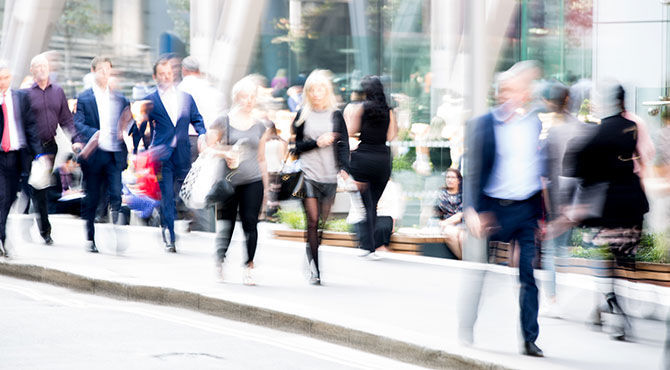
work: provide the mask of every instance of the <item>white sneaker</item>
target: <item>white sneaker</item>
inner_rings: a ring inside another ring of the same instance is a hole
[[[540,302],[540,306],[539,315],[545,317],[558,319],[562,318],[561,312],[561,308],[556,299],[554,298],[548,298]]]
[[[217,263],[216,268],[216,277],[219,282],[224,282],[223,265],[222,263]]]
[[[363,254],[359,255],[359,258],[371,261],[376,261],[382,259],[382,256],[376,252],[373,252],[365,251]]]
[[[244,285],[252,286],[256,285],[252,275],[252,268],[246,267],[245,270],[243,280]]]

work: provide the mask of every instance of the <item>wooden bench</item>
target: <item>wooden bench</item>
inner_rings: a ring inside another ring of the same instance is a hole
[[[455,258],[444,244],[444,239],[440,237],[420,236],[397,234],[392,234],[389,247],[393,252],[414,255],[428,255],[446,258]],[[349,247],[354,248],[358,246],[358,241],[355,234],[346,232],[340,232],[324,231],[322,237],[322,245]],[[299,241],[306,242],[306,232],[303,230],[297,230],[285,229],[283,230],[273,230],[273,237],[280,240]]]

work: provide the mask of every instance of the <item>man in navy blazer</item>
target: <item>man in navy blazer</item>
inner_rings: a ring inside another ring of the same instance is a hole
[[[523,354],[542,358],[543,352],[534,344],[539,334],[538,315],[538,289],[534,278],[533,261],[536,247],[535,237],[542,211],[541,202],[542,183],[541,178],[544,162],[540,147],[540,133],[542,127],[536,112],[529,108],[533,81],[539,77],[539,69],[535,62],[525,61],[516,64],[498,77],[500,105],[487,114],[468,122],[467,148],[465,168],[464,195],[464,213],[466,225],[475,238],[506,242],[516,241],[520,247],[519,267],[520,293],[519,297],[521,329],[524,341]],[[478,301],[478,296],[472,308],[461,310],[459,334],[464,342],[471,342]]]
[[[113,222],[117,224],[121,200],[121,173],[127,166],[127,159],[128,151],[119,129],[119,120],[123,111],[129,107],[129,101],[118,92],[111,90],[108,83],[111,74],[112,64],[109,58],[95,57],[91,64],[91,71],[95,77],[93,87],[84,91],[78,96],[76,112],[74,116],[74,123],[77,130],[86,141],[96,148],[85,158],[81,158],[82,171],[84,176],[86,196],[83,207],[82,214],[86,221],[87,237],[88,242],[87,251],[97,253],[94,235],[94,221],[97,207],[101,194],[101,189],[105,184],[108,193]],[[85,147],[82,157],[87,153]]]
[[[161,57],[155,63],[153,69],[153,77],[157,84],[157,90],[144,99],[153,102],[153,108],[148,115],[148,119],[153,128],[153,134],[151,146],[158,153],[161,164],[161,174],[159,182],[161,193],[161,221],[163,229],[163,236],[167,252],[176,254],[175,241],[174,222],[176,210],[175,198],[191,166],[191,155],[188,129],[191,124],[199,136],[198,145],[204,144],[204,135],[206,131],[203,121],[192,96],[176,89],[172,67],[169,58]]]
[[[0,256],[9,257],[6,245],[6,224],[9,211],[16,198],[19,187],[19,181],[22,172],[29,172],[29,167],[33,158],[42,152],[42,147],[39,139],[35,120],[31,110],[29,97],[26,91],[10,89],[11,79],[11,73],[7,64],[0,62],[0,173]]]

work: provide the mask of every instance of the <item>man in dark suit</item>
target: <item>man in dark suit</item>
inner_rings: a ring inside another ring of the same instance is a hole
[[[175,241],[174,222],[176,210],[175,198],[191,166],[191,157],[188,128],[191,124],[199,136],[198,145],[204,145],[204,135],[206,131],[202,118],[191,95],[177,90],[174,84],[174,77],[170,59],[164,57],[158,59],[153,68],[153,76],[158,86],[156,91],[144,98],[152,102],[153,108],[147,116],[153,127],[152,147],[160,152],[161,174],[159,183],[161,192],[161,221],[163,229],[163,236],[167,252],[176,254]]]
[[[6,245],[6,225],[8,214],[12,204],[16,198],[23,166],[30,164],[32,158],[43,151],[37,132],[35,120],[30,107],[29,97],[25,91],[10,89],[11,79],[11,74],[7,64],[0,62],[0,94],[1,104],[0,137],[1,141],[0,150],[0,256],[9,257]]]
[[[97,147],[89,154],[86,147],[82,153],[81,165],[84,177],[86,196],[84,203],[82,215],[86,221],[88,243],[87,250],[93,253],[98,253],[94,237],[94,221],[97,207],[101,194],[101,188],[107,189],[110,205],[113,223],[118,223],[119,210],[121,206],[121,173],[127,166],[127,159],[128,151],[119,129],[119,122],[122,112],[129,107],[129,101],[121,94],[110,89],[108,84],[111,73],[112,65],[110,58],[95,57],[91,64],[91,70],[95,77],[95,82],[92,88],[85,90],[78,96],[76,112],[74,116],[75,127],[82,137],[88,141],[87,147],[97,142]]]
[[[516,241],[520,248],[519,264],[521,328],[524,340],[523,353],[530,356],[542,357],[543,353],[535,343],[539,333],[538,316],[538,293],[532,264],[536,248],[535,237],[541,212],[541,200],[543,159],[540,153],[540,141],[541,124],[536,113],[530,109],[532,83],[539,75],[539,69],[535,62],[525,61],[516,64],[498,77],[500,105],[487,114],[468,122],[468,139],[465,168],[464,209],[465,220],[471,235],[476,238],[507,242]],[[478,295],[472,307],[461,310],[459,333],[461,340],[467,343],[472,341],[472,333],[479,301]]]

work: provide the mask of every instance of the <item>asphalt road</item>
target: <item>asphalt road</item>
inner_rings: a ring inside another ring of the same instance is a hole
[[[53,286],[0,276],[0,368],[5,369],[215,369],[420,369],[417,367],[344,347],[301,336],[268,329],[181,309],[88,295]]]

